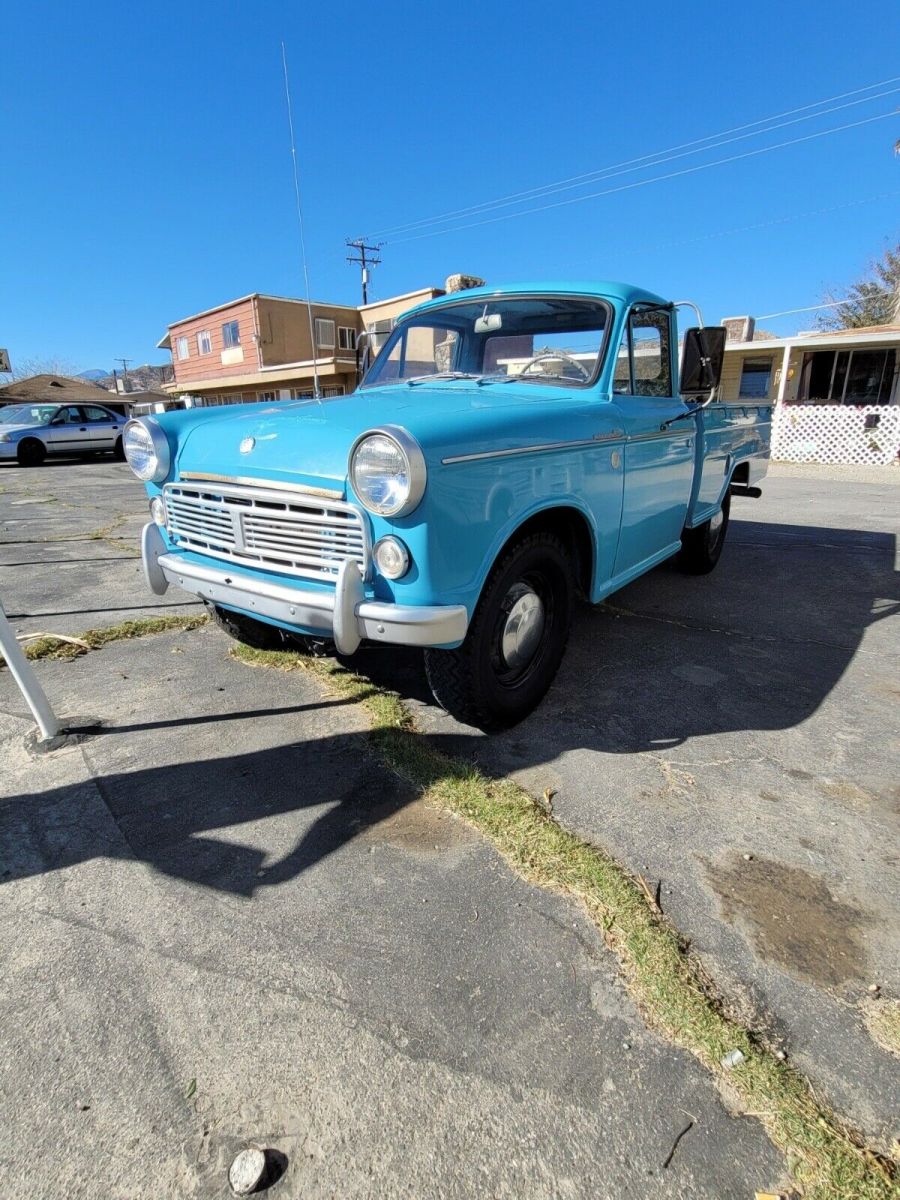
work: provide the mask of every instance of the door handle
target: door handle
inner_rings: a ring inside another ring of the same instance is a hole
[[[82,432],[87,432],[86,427],[80,427],[79,431]]]

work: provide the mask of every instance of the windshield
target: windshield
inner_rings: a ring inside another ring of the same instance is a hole
[[[538,296],[521,298],[468,299],[420,313],[397,326],[361,384],[365,388],[404,381],[411,386],[436,379],[471,379],[480,384],[497,384],[514,380],[568,387],[584,387],[596,378],[612,310],[602,301],[564,297]]]
[[[11,405],[0,408],[0,424],[39,426],[48,424],[53,415],[58,410],[58,405]]]

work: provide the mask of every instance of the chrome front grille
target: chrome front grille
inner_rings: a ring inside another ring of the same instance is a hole
[[[367,524],[359,509],[342,501],[324,500],[293,491],[253,486],[183,481],[167,484],[163,489],[169,535],[179,548],[243,565],[313,579],[335,580],[342,560],[350,558],[357,562],[364,577],[368,574],[370,550]]]

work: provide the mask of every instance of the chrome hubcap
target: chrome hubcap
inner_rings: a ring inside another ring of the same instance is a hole
[[[511,670],[521,670],[530,662],[537,650],[543,632],[545,621],[544,605],[540,597],[525,583],[516,583],[507,595],[507,604],[511,603],[501,637],[501,652],[506,667]]]
[[[708,543],[711,548],[715,548],[721,538],[724,524],[724,512],[721,510],[710,519],[708,538]]]

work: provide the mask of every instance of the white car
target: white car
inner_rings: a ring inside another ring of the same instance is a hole
[[[110,451],[118,458],[123,458],[121,433],[127,419],[102,405],[84,404],[51,404],[36,402],[10,405],[0,408],[0,459],[16,459],[21,466],[37,466],[49,455],[79,455]]]

